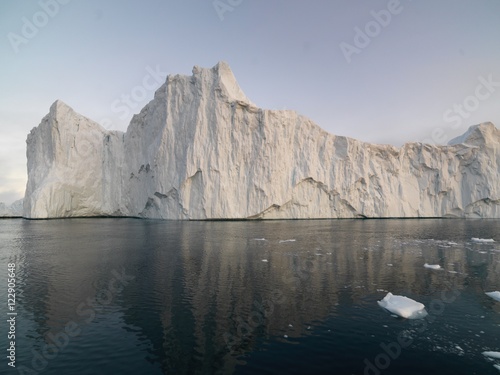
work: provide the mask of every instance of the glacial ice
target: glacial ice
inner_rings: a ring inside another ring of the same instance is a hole
[[[435,270],[440,270],[441,268],[441,266],[437,264],[433,265],[426,263],[425,262],[424,267],[427,268]]]
[[[485,294],[494,299],[500,302],[500,291],[496,291],[492,292],[486,292]]]
[[[488,239],[476,238],[474,237],[470,239],[474,242],[481,243],[493,243],[495,242],[494,239]]]
[[[423,318],[428,315],[423,304],[404,296],[394,295],[389,292],[381,301],[377,301],[378,305],[392,313],[404,318],[411,319],[416,319]]]
[[[492,351],[486,351],[481,353],[483,354],[483,355],[490,358],[496,359],[500,359],[500,352]]]
[[[463,135],[444,147],[414,142],[399,147],[367,143],[346,137],[329,134],[307,118],[289,110],[266,110],[257,107],[244,95],[227,63],[222,62],[210,69],[194,67],[192,76],[170,75],[145,107],[133,117],[126,132],[106,130],[95,122],[77,113],[61,101],[56,101],[38,126],[31,131],[27,140],[28,180],[24,202],[24,218],[45,218],[95,216],[124,216],[144,218],[192,220],[219,219],[267,219],[428,217],[500,218],[500,131],[491,122],[473,126]]]
[[[0,202],[0,217],[22,217],[23,215],[23,199],[20,199],[9,205]]]

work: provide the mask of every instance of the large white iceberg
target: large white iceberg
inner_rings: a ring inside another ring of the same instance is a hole
[[[500,291],[495,291],[493,292],[486,292],[485,294],[494,299],[498,301],[500,301]]]
[[[56,101],[40,125],[32,130],[27,139],[28,178],[23,215],[30,218],[93,216],[126,216],[163,219],[201,220],[208,219],[350,218],[365,217],[477,217],[500,218],[500,131],[491,122],[473,126],[461,137],[444,146],[409,142],[401,147],[372,144],[328,133],[307,118],[289,110],[266,110],[257,107],[244,95],[228,65],[222,62],[210,69],[194,67],[192,76],[170,75],[149,103],[133,117],[126,132],[108,131],[95,122],[80,115],[61,101]]]
[[[404,318],[413,319],[423,318],[428,315],[425,309],[425,305],[414,300],[404,296],[394,295],[389,292],[382,300],[377,302],[381,307],[387,310],[392,313]]]

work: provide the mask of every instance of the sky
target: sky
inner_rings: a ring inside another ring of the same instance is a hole
[[[267,109],[292,109],[310,118],[328,132],[371,142],[399,146],[412,140],[444,145],[452,138],[465,132],[470,125],[490,121],[500,128],[500,2],[496,0],[370,0],[351,1],[321,0],[147,0],[142,1],[96,0],[43,0],[35,1],[1,0],[0,8],[0,202],[9,203],[23,197],[27,180],[26,161],[26,138],[31,129],[37,126],[55,100],[60,99],[81,114],[98,122],[108,129],[125,130],[131,117],[153,98],[154,92],[165,80],[167,74],[191,74],[193,66],[211,67],[221,60],[228,62],[247,97],[258,106]]]

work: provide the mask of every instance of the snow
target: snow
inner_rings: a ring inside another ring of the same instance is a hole
[[[381,307],[387,310],[392,313],[404,318],[413,319],[423,318],[428,315],[423,304],[404,296],[394,295],[389,292],[382,300],[377,302]]]
[[[500,291],[496,291],[492,292],[489,292],[485,293],[485,294],[494,299],[498,301],[500,301]]]
[[[424,267],[427,268],[435,270],[440,270],[441,268],[441,266],[437,264],[433,265],[426,263],[425,262]]]
[[[490,239],[474,238],[474,237],[470,239],[474,242],[483,243],[493,243],[495,242],[494,239]]]

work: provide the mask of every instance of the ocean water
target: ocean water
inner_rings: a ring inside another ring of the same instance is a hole
[[[500,290],[500,220],[363,220],[184,222],[123,219],[81,219],[36,221],[0,219],[0,342],[3,353],[0,368],[2,374],[306,374],[498,374],[499,361],[486,358],[482,351],[500,351],[500,303],[487,296],[485,292]],[[424,304],[428,313],[424,319],[408,320],[391,315],[376,304],[388,293],[406,296]],[[8,310],[8,263],[15,263],[15,305]],[[10,342],[7,338],[11,316],[15,316],[15,368],[8,366]],[[425,263],[441,265],[442,271],[424,268]],[[473,237],[497,241],[492,243],[472,241]]]

